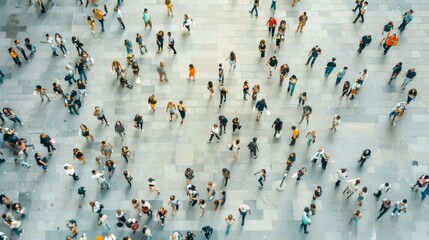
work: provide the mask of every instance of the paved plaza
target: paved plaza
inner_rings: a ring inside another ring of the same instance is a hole
[[[297,239],[340,240],[419,240],[428,238],[428,200],[421,201],[421,194],[410,191],[410,184],[423,174],[429,174],[428,145],[429,98],[424,92],[429,89],[427,60],[429,27],[429,2],[425,0],[370,0],[364,22],[352,23],[357,14],[350,10],[355,7],[355,0],[303,0],[292,9],[290,0],[277,0],[277,11],[270,10],[271,0],[261,0],[258,17],[249,13],[254,0],[173,0],[174,17],[168,17],[162,0],[124,0],[121,8],[126,29],[122,31],[113,11],[117,0],[99,0],[101,10],[106,3],[109,11],[105,17],[105,32],[101,32],[100,22],[95,22],[95,34],[90,33],[87,16],[93,17],[91,5],[86,8],[73,0],[55,0],[55,6],[44,0],[47,12],[41,15],[37,4],[29,5],[27,0],[0,0],[0,68],[6,76],[0,87],[0,108],[10,107],[19,115],[25,126],[15,126],[7,119],[4,128],[12,128],[36,146],[29,156],[30,168],[15,165],[11,150],[2,143],[1,149],[7,162],[0,164],[0,191],[25,207],[27,216],[22,221],[23,235],[17,236],[2,222],[0,228],[10,239],[37,240],[62,240],[71,233],[66,224],[70,218],[77,221],[80,236],[85,232],[89,240],[103,234],[103,227],[97,225],[97,215],[90,210],[89,201],[101,202],[112,226],[111,232],[121,239],[128,235],[135,239],[146,239],[140,230],[145,223],[150,227],[155,240],[166,240],[175,231],[196,233],[198,239],[204,239],[201,228],[209,224],[214,230],[211,240]],[[78,36],[95,62],[88,74],[87,96],[83,97],[79,116],[69,114],[62,101],[52,91],[52,83],[58,79],[67,94],[74,88],[64,81],[67,64],[74,66],[78,56],[71,40],[71,36]],[[115,211],[122,208],[129,217],[139,217],[131,202],[133,198],[148,200],[155,212],[162,205],[170,211],[164,227],[156,217],[141,216],[139,231],[134,236],[130,229],[116,227]],[[91,169],[97,169],[96,161],[102,140],[108,140],[114,147],[112,158],[117,165],[110,190],[101,190],[96,180],[91,179]],[[270,80],[265,62],[274,54],[275,43],[268,34],[266,23],[270,16],[287,22],[286,38],[277,55],[279,65]],[[360,208],[357,203],[357,193],[347,200],[342,191],[346,186],[345,182],[335,189],[336,171],[343,167],[348,168],[348,179],[362,176],[361,185],[370,189]],[[27,63],[20,54],[22,66],[16,66],[7,52],[16,38],[22,41],[28,36],[36,46],[38,51]],[[258,82],[262,88],[257,100],[265,98],[271,115],[264,113],[259,123],[252,109],[255,102],[243,100],[242,85],[246,79],[251,89]],[[191,181],[199,189],[199,198],[207,200],[206,212],[201,218],[198,206],[191,207],[188,201],[184,171],[188,166],[195,170],[195,178]],[[57,149],[49,159],[49,172],[44,173],[34,160],[34,152],[48,153],[38,140],[41,132],[55,138]],[[323,195],[316,200],[317,209],[307,236],[300,229],[302,210],[312,202],[314,183],[323,187]],[[408,198],[408,212],[392,218],[389,212],[376,222],[382,198],[389,198],[394,202]],[[344,81],[354,82],[363,69],[368,69],[368,76],[355,100],[339,99]],[[393,127],[387,116],[398,101],[406,101],[408,90],[416,88],[419,95]],[[385,55],[380,43],[383,26],[392,20],[400,42]],[[53,35],[58,32],[65,38],[69,55],[53,57],[50,46],[44,43],[46,33]],[[131,68],[126,64],[125,39],[130,39],[140,67],[141,84],[135,84]],[[165,48],[163,54],[157,54],[155,35],[160,30],[173,33],[177,55]],[[220,190],[227,190],[226,204],[216,211],[207,199],[206,186],[210,180],[219,186],[215,199],[220,199]],[[213,124],[218,123],[218,115],[225,115],[230,121],[220,143],[207,144]],[[128,78],[134,89],[122,88],[110,70],[114,59],[127,66]],[[170,98],[177,104],[182,99],[187,109],[184,124],[174,117],[171,123],[165,108]],[[308,103],[313,109],[309,124],[299,122],[303,108],[297,106],[300,92],[308,92]],[[218,65],[221,61],[225,66],[225,86],[228,90],[227,101],[219,108]],[[332,155],[326,171],[309,161],[320,146]],[[285,181],[285,191],[278,191],[275,186],[284,175],[286,158],[295,151],[297,159]],[[323,51],[312,68],[305,65],[309,50],[318,44]],[[402,15],[411,8],[415,11],[413,20],[401,34],[397,29],[402,21]],[[409,68],[416,68],[417,76],[405,89],[401,91],[402,76]],[[33,93],[36,84],[47,87],[51,102],[42,102]],[[87,124],[96,140],[88,143],[78,133],[80,124]],[[178,212],[172,217],[168,199],[173,193],[183,202]],[[102,107],[111,126],[104,126],[93,115],[95,105]],[[251,207],[251,213],[242,229],[238,206],[243,203]],[[279,88],[279,66],[285,63],[289,64],[291,74]],[[372,194],[383,182],[390,182],[393,188],[377,200]],[[247,146],[254,136],[258,138],[259,156],[255,159],[250,156]],[[190,36],[181,28],[185,12],[195,20]],[[273,138],[274,130],[270,127],[278,116],[284,122],[281,138]],[[227,145],[236,139],[241,139],[241,149],[235,162]],[[136,33],[141,33],[149,52],[141,56],[135,41]],[[299,17],[305,10],[309,18],[303,33],[295,33]],[[143,8],[148,8],[152,18],[153,28],[145,31],[142,16]],[[287,81],[292,74],[297,76],[298,82],[293,97],[287,93]],[[157,67],[160,61],[164,61],[169,82],[159,82]],[[84,152],[88,163],[84,165],[73,159],[72,148],[79,148]],[[402,74],[388,85],[392,68],[399,62],[403,62]],[[142,114],[144,121],[144,133],[132,127],[135,113]],[[358,54],[359,39],[370,33],[373,38],[371,44]],[[115,133],[113,123],[119,120],[124,124],[126,132],[124,141]],[[266,58],[259,63],[258,43],[262,38],[267,41]],[[295,146],[289,146],[292,125],[297,125],[301,133]],[[66,174],[63,165],[71,163],[80,177],[76,182]],[[305,134],[312,129],[317,131],[317,141],[307,149]],[[358,162],[363,149],[372,149],[371,157],[361,169]],[[268,171],[264,188],[259,188],[258,177],[253,174],[263,168]],[[324,75],[325,65],[335,56],[337,66],[327,79]],[[237,68],[230,72],[227,58],[231,50],[237,54]],[[132,150],[130,162],[126,164],[119,152],[124,144]],[[349,70],[340,85],[335,86],[336,75],[345,64]],[[147,98],[154,93],[158,101],[155,113],[148,110]],[[233,176],[226,187],[222,186],[222,168],[228,168]],[[291,175],[305,166],[309,171],[298,184]],[[347,223],[355,210],[363,212],[358,226]],[[334,114],[341,115],[341,122],[336,132],[329,130]],[[156,178],[160,194],[149,191],[148,177]],[[243,128],[232,136],[232,120],[238,116]],[[133,187],[129,187],[122,174],[125,169],[134,174]],[[231,213],[236,219],[227,236],[225,217]],[[189,63],[196,67],[196,81],[187,81]],[[207,81],[213,81],[215,90],[212,98],[207,89]],[[81,185],[88,189],[85,199],[76,193]]]

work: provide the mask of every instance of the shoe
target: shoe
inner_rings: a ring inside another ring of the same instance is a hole
[[[207,143],[211,143],[211,141],[207,141]]]
[[[391,212],[391,216],[394,216],[396,214],[392,213]]]
[[[221,142],[220,141],[220,140],[221,139],[217,140],[217,143]]]

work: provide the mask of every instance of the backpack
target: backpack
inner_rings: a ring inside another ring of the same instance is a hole
[[[77,192],[78,192],[79,195],[81,195],[85,193],[86,192],[85,187],[79,187]]]

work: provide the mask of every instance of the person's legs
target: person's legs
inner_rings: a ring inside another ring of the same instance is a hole
[[[262,183],[263,177],[261,177],[263,176],[259,177],[258,181],[260,185],[260,187],[263,187],[263,181]]]
[[[296,139],[294,138],[292,138],[290,145],[295,145],[296,141]]]
[[[118,18],[118,20],[122,27],[122,29],[125,29],[125,26],[122,20],[123,19]]]
[[[247,213],[242,214],[244,213],[240,213],[242,217],[242,222],[241,226],[243,227],[245,222],[245,218]]]
[[[302,116],[300,121],[299,124],[302,123],[303,119],[304,119],[305,115],[306,114],[302,113]]]
[[[406,23],[405,19],[404,18],[401,24],[398,28],[399,30],[403,31],[405,29]]]
[[[292,83],[291,88],[290,95],[292,96],[294,92],[295,86],[297,85],[293,84]]]
[[[87,80],[86,71],[84,70],[83,69],[82,74],[85,80],[86,83]],[[82,78],[81,77],[81,79],[82,79]]]
[[[215,134],[213,132],[210,137],[209,142],[211,142]]]
[[[313,59],[311,63],[311,68],[313,66],[317,57],[313,57]]]
[[[104,29],[104,19],[100,19],[102,20],[97,20],[101,23],[102,31],[102,32],[106,31]]]

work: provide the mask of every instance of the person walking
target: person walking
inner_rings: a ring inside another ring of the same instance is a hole
[[[0,69],[0,84],[3,84],[3,80],[5,76],[5,75]]]
[[[106,118],[103,110],[98,106],[96,106],[93,115],[96,116],[97,119],[101,121],[102,124],[106,123],[107,126],[109,126],[109,124]]]
[[[379,214],[377,218],[376,217],[377,222],[392,206],[391,200],[387,199],[383,199],[382,202],[382,203],[379,210]]]
[[[417,90],[414,88],[413,88],[409,90],[407,97],[407,105],[412,101],[414,101],[417,95]]]
[[[394,204],[394,208],[391,214],[391,216],[395,216],[396,215],[398,216],[402,213],[400,212],[406,213],[407,211],[407,199],[403,199],[402,201],[398,201]]]
[[[25,60],[28,61],[29,61],[29,59],[26,54],[25,50],[22,46],[20,41],[19,40],[15,40],[14,43],[15,43],[15,47],[19,50],[24,57]]]
[[[310,218],[310,209],[307,207],[305,207],[301,217],[301,227],[305,228],[304,229],[304,234],[306,235],[310,232],[307,229],[308,227],[312,222]]]
[[[252,100],[254,103],[257,99],[257,95],[260,91],[260,86],[259,84],[255,84],[252,89]]]
[[[170,205],[172,209],[172,215],[174,216],[177,210],[179,210],[179,206],[181,203],[177,197],[175,195],[171,195],[169,199],[168,205]]]
[[[123,146],[121,149],[121,155],[126,161],[127,164],[131,153],[130,148],[129,150],[128,146]]]
[[[313,193],[312,200],[314,203],[316,199],[320,197],[321,197],[322,193],[322,187],[318,185],[314,185],[315,187],[315,189]]]
[[[425,190],[421,192],[421,196],[422,196],[421,200],[423,201],[426,197],[428,194],[429,196],[429,184],[427,184]]]
[[[282,86],[284,79],[288,76],[290,69],[288,65],[289,64],[283,64],[280,68],[280,86]]]
[[[149,13],[147,8],[145,8],[143,14],[143,19],[145,26],[145,31],[149,25],[150,29],[152,29],[151,15]]]
[[[283,125],[283,122],[279,119],[281,118],[276,118],[276,119],[272,125],[272,129],[273,127],[275,131],[274,134],[273,138],[274,137],[279,138],[281,134]]]
[[[349,199],[351,196],[352,195],[359,190],[359,185],[361,181],[361,177],[359,177],[346,181],[349,183],[343,192],[343,194],[344,194],[348,195],[347,199]]]
[[[110,184],[106,179],[104,175],[104,171],[100,171],[102,172],[96,170],[92,170],[92,174],[91,178],[94,179],[96,179],[99,184],[100,184],[102,190],[106,185],[109,190],[111,186]]]
[[[391,119],[391,123],[394,127],[396,124],[396,122],[397,118],[402,117],[405,112],[407,107],[407,103],[402,101],[398,103],[397,103],[394,108],[393,108],[391,113],[389,114],[389,118],[393,116],[392,121]]]
[[[357,197],[358,206],[362,206],[363,204],[363,200],[365,196],[366,196],[368,192],[368,188],[365,186],[364,185],[359,193],[358,191],[358,199]]]
[[[219,108],[221,108],[222,104],[226,102],[226,98],[228,91],[228,90],[225,86],[221,85],[219,88],[220,99]]]
[[[216,194],[217,189],[218,189],[216,184],[214,182],[210,181],[209,181],[207,185],[207,189],[208,199],[210,201],[214,199],[214,197]]]
[[[213,228],[209,226],[206,226],[202,227],[202,228],[200,232],[203,232],[206,240],[209,240],[213,232]]]
[[[9,54],[12,58],[14,62],[16,65],[21,66],[21,62],[18,55],[15,50],[14,48],[10,47],[8,50]]]
[[[294,164],[296,160],[296,153],[292,152],[293,153],[290,153],[286,162],[286,167],[285,172],[289,173],[290,169]]]
[[[229,179],[230,179],[231,175],[230,177],[231,172],[226,168],[223,168],[222,171],[223,178],[223,182],[225,182],[224,186],[226,187]]]
[[[221,115],[218,117],[220,129],[220,133],[219,136],[223,135],[222,134],[222,130],[223,128],[223,133],[226,134],[226,129],[228,121],[228,119],[223,115]]]
[[[155,108],[157,103],[157,101],[154,94],[153,93],[150,97],[149,95],[148,102],[149,108],[154,112],[155,112]]]
[[[196,70],[193,64],[189,64],[189,70],[188,68],[189,74],[189,75],[187,79],[187,80],[191,80],[191,79],[195,81],[196,80],[195,75]]]
[[[84,154],[80,149],[76,148],[74,148],[73,151],[73,159],[76,160],[80,161],[84,164],[86,164],[86,160]]]
[[[325,77],[329,77],[329,76],[332,72],[335,67],[336,67],[336,62],[335,64],[336,59],[334,56],[329,63],[328,61],[326,68],[325,66]]]
[[[159,79],[161,83],[162,82],[165,80],[167,83],[168,81],[165,69],[165,65],[163,61],[161,61],[159,65],[158,67],[157,65],[157,71],[159,75]],[[164,76],[164,80],[163,78]]]
[[[50,45],[53,55],[54,56],[58,56],[57,52],[56,54],[57,46],[57,45],[54,40],[50,35],[51,34],[47,34],[45,35],[46,37],[47,42],[46,40],[46,42]]]
[[[211,135],[209,141],[206,143],[211,143],[211,142],[213,138],[213,136],[216,136],[217,140],[218,138],[217,142],[219,143],[220,141],[219,132],[219,128],[217,124],[214,124],[211,130]]]
[[[184,107],[183,102],[184,101],[180,100],[178,106],[177,104],[177,108],[179,112],[181,119],[180,125],[181,124],[183,124],[183,122],[186,116],[186,110],[187,110],[185,106]]]
[[[348,176],[348,170],[345,168],[341,168],[336,172],[337,178],[337,180],[335,184],[336,187],[339,187],[341,182]]]
[[[341,123],[341,119],[340,115],[334,115],[332,122],[332,124],[330,128],[330,130],[334,130],[335,133],[337,129],[336,127]]]
[[[57,47],[59,47],[62,52],[65,58],[65,56],[69,53],[66,48],[65,46],[65,42],[66,42],[62,36],[58,33],[56,33],[55,36],[55,41],[57,45]]]
[[[124,171],[123,174],[126,181],[128,182],[130,187],[132,186],[133,175],[132,175],[130,171]]]
[[[307,148],[309,148],[312,143],[315,143],[316,139],[316,131],[314,130],[312,130],[308,132],[306,136],[307,140]]]
[[[195,24],[194,20],[192,19],[190,15],[186,14],[185,13],[183,22],[182,27],[187,29],[188,31],[188,35],[190,35],[190,28],[191,24]]]
[[[84,78],[86,83],[87,81],[87,77],[85,68],[89,69],[88,68],[88,65],[85,63],[81,61],[83,60],[78,60],[76,63],[75,67],[75,71],[77,71],[79,75],[79,77],[82,81]]]
[[[252,9],[248,12],[251,14],[253,14],[254,10],[255,12],[255,16],[258,17],[258,9],[257,9],[259,6],[259,2],[261,1],[257,0],[254,0],[254,3]]]
[[[270,8],[271,10],[275,11],[276,10],[276,6],[277,0],[272,0],[272,2]]]
[[[48,160],[45,156],[44,158],[41,153],[37,153],[34,155],[35,161],[36,159],[36,164],[41,167],[45,171],[43,172],[47,172],[49,171],[48,166]]]
[[[344,77],[348,69],[348,67],[349,66],[345,65],[343,67],[337,75],[336,81],[335,85],[338,85]]]
[[[377,198],[379,198],[382,194],[383,192],[386,193],[390,190],[391,186],[387,181],[386,183],[382,184],[379,187],[378,185],[377,191],[378,189],[377,193],[373,193],[373,195]]]
[[[141,54],[143,54],[143,48],[144,48],[146,53],[148,52],[147,49],[146,45],[143,44],[143,42],[142,37],[140,33],[137,33],[136,36],[136,40],[135,40],[139,48]]]
[[[41,103],[42,102],[44,101],[44,97],[47,98],[48,102],[50,102],[50,99],[48,95],[47,96],[46,88],[45,88],[40,85],[36,85],[35,90],[34,88],[34,92],[33,94],[35,93],[39,95],[41,99]]]
[[[64,168],[67,175],[72,176],[74,181],[78,181],[80,179],[78,175],[76,173],[73,167],[71,166],[73,165],[71,165],[67,163],[67,164],[64,165]]]
[[[298,80],[296,76],[294,75],[292,75],[289,80],[288,88],[287,90],[288,94],[290,91],[290,96],[292,96],[294,92],[296,84]]]
[[[363,0],[356,0],[355,3],[356,3],[356,7],[353,9],[351,10],[354,12],[359,9],[360,12],[360,8],[361,9],[363,4]]]
[[[84,51],[83,47],[85,45],[80,41],[78,37],[74,36],[72,38],[72,42],[73,44],[76,48],[79,56],[82,54],[80,53]]]
[[[259,176],[258,181],[260,185],[260,186],[258,187],[263,188],[264,184],[262,183],[266,181],[266,171],[265,169],[261,169],[261,170],[255,173],[254,172],[254,176],[255,176],[259,174]]]
[[[161,226],[164,226],[165,222],[165,220],[168,214],[168,210],[161,206],[158,210],[157,213],[156,217],[157,216],[160,220],[161,222]]]
[[[412,68],[408,70],[403,76],[404,76],[404,80],[401,86],[402,86],[402,90],[404,90],[408,84],[412,81],[413,81],[417,74],[415,70],[415,68]]]
[[[169,49],[173,50],[174,55],[178,54],[177,53],[177,52],[174,46],[175,42],[175,41],[171,33],[172,32],[167,32],[168,39],[168,43]]]
[[[368,6],[368,2],[366,1],[364,1],[362,6],[359,10],[359,12],[356,18],[353,22],[353,23],[357,23],[356,22],[360,17],[361,19],[362,24],[364,21],[364,15],[366,11]]]
[[[296,141],[296,140],[299,136],[299,131],[296,126],[292,126],[291,129],[292,130],[292,134],[291,139],[292,139],[290,144],[288,145],[291,146],[295,145]]]
[[[79,135],[84,136],[82,137],[86,137],[85,138],[88,143],[88,139],[91,138],[91,139],[94,143],[94,138],[92,134],[91,135],[90,130],[86,125],[82,124],[81,123],[79,131]]]
[[[312,113],[312,108],[308,105],[306,105],[303,107],[303,111],[301,119],[299,123],[300,125],[304,119],[305,118],[307,122],[307,126],[309,123],[309,117]]]
[[[265,101],[265,99],[261,99],[261,100],[257,102],[254,108],[254,110],[257,110],[258,111],[256,120],[259,121],[264,109],[268,110],[267,111],[267,115],[270,115],[270,112]]]
[[[251,215],[251,210],[249,206],[245,204],[240,204],[238,210],[242,218],[242,220],[241,227],[243,228],[247,214]]]
[[[154,192],[158,192],[156,193],[160,194],[160,192],[156,186],[157,182],[156,183],[156,179],[152,178],[149,178],[148,181],[149,190],[153,191]]]
[[[352,216],[348,222],[349,225],[352,221],[354,222],[356,226],[358,225],[358,221],[361,219],[362,215],[360,211],[358,210],[354,212],[353,212]]]
[[[102,32],[104,32],[105,31],[104,26],[104,16],[106,16],[106,14],[103,14],[101,10],[97,8],[96,8],[92,11],[94,15],[94,16],[100,23],[102,28]]]
[[[178,114],[175,113],[176,107],[175,103],[170,99],[168,102],[166,109],[166,112],[169,112],[170,118],[170,122],[172,122],[172,119],[173,115],[177,117],[178,117]]]
[[[110,231],[111,226],[108,221],[108,217],[109,218],[106,214],[99,213],[98,218],[98,224],[102,226],[103,226],[104,230],[104,233],[106,233]]]
[[[388,83],[389,83],[399,75],[402,70],[402,62],[397,63],[394,67],[393,69],[392,67],[392,74],[390,78]]]
[[[348,97],[351,92],[350,82],[349,81],[345,81],[345,83],[343,85],[342,91],[342,95],[338,98],[340,99],[346,95],[347,95]]]
[[[116,17],[118,21],[121,25],[121,30],[125,30],[125,26],[123,22],[123,16],[121,11],[118,7],[117,5],[114,9],[115,14],[116,12]]]
[[[302,12],[304,13],[300,15],[298,20],[299,20],[298,26],[297,27],[296,32],[300,31],[302,34],[303,30],[303,29],[308,19],[308,17],[306,13],[307,12]]]
[[[94,34],[95,34],[94,27],[95,29],[95,21],[92,17],[91,19],[91,16],[88,16],[87,19],[87,21],[90,27],[90,32]]]
[[[261,39],[259,44],[258,49],[260,53],[260,57],[259,62],[261,62],[265,56],[266,46],[266,41],[263,39]]]
[[[115,132],[119,134],[122,139],[123,141],[125,137],[125,129],[123,125],[120,121],[117,121],[115,124]]]
[[[303,107],[308,97],[307,96],[307,92],[303,92],[301,93],[300,94],[298,98],[299,101],[297,106],[299,107],[301,104]]]
[[[168,16],[172,15],[170,16],[174,17],[173,12],[173,7],[172,0],[165,0],[164,3],[165,6],[167,11],[167,16]]]
[[[235,221],[235,219],[233,215],[232,214],[228,214],[228,215],[225,219],[225,220],[227,224],[226,230],[225,233],[227,236],[229,233],[229,231],[231,226]]]
[[[323,170],[326,170],[326,167],[329,161],[328,161],[331,156],[329,153],[323,153],[321,157],[321,165],[318,166],[321,166]]]
[[[258,146],[256,142],[257,142],[257,138],[255,136],[252,140],[247,146],[250,151],[251,155],[253,154],[253,157],[256,158],[257,158],[257,153],[256,155],[257,150],[259,152]]]
[[[164,37],[164,33],[163,31],[159,31],[156,35],[156,41],[158,48],[157,53],[160,54],[163,52]]]
[[[394,27],[393,22],[390,21],[386,24],[385,24],[382,30],[382,33],[381,33],[383,37],[380,42],[380,45],[382,45],[382,44],[386,38],[390,36],[391,30],[395,28]],[[386,35],[383,34],[386,33]]]
[[[314,63],[319,55],[321,55],[321,50],[317,44],[316,46],[311,49],[308,55],[309,57],[305,65],[308,65],[310,62],[311,60],[311,68],[313,67]]]
[[[386,39],[383,45],[384,51],[384,56],[392,46],[396,46],[398,43],[398,39],[396,35],[397,34],[393,34],[386,38]]]
[[[270,17],[266,24],[267,27],[268,25],[268,29],[269,35],[271,32],[271,38],[274,38],[275,29],[277,25],[277,21],[274,17]]]
[[[24,40],[24,44],[28,51],[30,51],[31,56],[35,53],[37,52],[36,47],[31,41],[29,38],[25,38]]]
[[[371,35],[364,35],[361,39],[360,41],[358,50],[357,50],[359,54],[360,54],[365,47],[369,46],[369,44],[370,44],[372,40]]]
[[[229,71],[234,70],[235,70],[236,66],[237,60],[236,54],[232,51],[231,51],[227,58],[224,60],[226,61],[230,60],[229,61],[230,66]],[[222,84],[223,86],[223,82],[222,80]]]
[[[302,168],[298,170],[299,171],[292,175],[293,178],[295,178],[296,176],[297,180],[296,179],[297,183],[300,182],[301,178],[305,175],[307,174],[307,169],[304,167],[302,167]]]
[[[360,166],[361,168],[367,159],[368,160],[371,154],[371,150],[369,149],[365,149],[362,154],[359,161],[357,161],[361,163]]]
[[[321,160],[324,153],[324,148],[322,147],[321,146],[311,158],[312,163],[317,163],[317,161]]]
[[[127,55],[130,54],[134,53],[133,52],[132,46],[132,42],[128,39],[125,39],[124,41],[124,45],[126,49]]]
[[[200,217],[202,217],[204,215],[206,206],[206,203],[204,199],[200,199],[198,202],[198,205],[201,205],[199,206],[200,212]],[[194,206],[194,205],[195,204],[191,205]]]
[[[185,173],[184,172],[187,182],[187,184],[190,184],[191,180],[195,177],[194,174],[194,170],[190,168],[186,168]]]
[[[272,75],[273,70],[277,69],[278,61],[276,57],[277,56],[273,56],[267,61],[266,66],[268,67],[269,73],[268,79],[270,79]]]
[[[109,177],[110,178],[112,177],[116,169],[116,165],[114,161],[110,159],[106,161],[106,166],[108,171]]]
[[[398,28],[401,32],[405,30],[407,24],[408,25],[413,19],[413,14],[414,12],[411,8],[410,10],[406,12],[403,16],[403,20],[401,24]]]
[[[53,144],[55,144],[56,141],[54,139],[43,133],[39,135],[40,139],[40,143],[46,147],[50,156],[52,155],[51,149],[53,151],[57,150],[56,149]]]
[[[241,127],[239,119],[240,118],[236,117],[234,119],[233,117],[232,124],[232,134],[234,135],[237,129],[240,130],[242,126]]]

